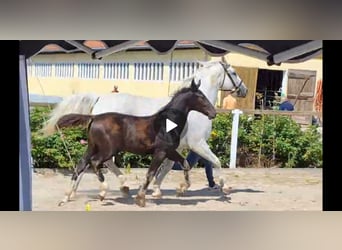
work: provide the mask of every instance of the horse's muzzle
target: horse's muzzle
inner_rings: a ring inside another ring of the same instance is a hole
[[[217,113],[216,111],[214,112],[210,112],[208,115],[209,120],[211,120],[215,118]]]

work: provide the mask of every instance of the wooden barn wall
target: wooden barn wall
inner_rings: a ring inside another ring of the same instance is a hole
[[[237,107],[240,109],[254,109],[255,107],[255,96],[257,80],[258,72],[258,68],[242,67],[240,67],[234,66],[234,70],[235,69],[237,73],[244,82],[248,89],[248,93],[246,97],[244,98],[240,98],[236,97],[237,103]],[[222,108],[222,103],[223,99],[227,94],[227,92],[222,90],[221,95],[221,101],[220,105]]]

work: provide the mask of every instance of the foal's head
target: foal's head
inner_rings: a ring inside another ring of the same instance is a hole
[[[197,111],[204,114],[204,115],[208,116],[209,120],[215,118],[216,114],[216,112],[215,108],[201,90],[199,90],[200,82],[196,84],[193,79],[189,88],[186,88],[182,89],[177,93],[175,95],[172,102],[177,103],[183,103],[184,112],[188,112],[192,110]]]

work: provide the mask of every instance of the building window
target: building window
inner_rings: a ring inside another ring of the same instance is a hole
[[[78,66],[78,76],[79,78],[90,79],[94,79],[99,78],[99,70],[100,68],[98,63],[79,63]]]
[[[173,81],[178,82],[176,81],[181,81],[186,78],[187,78],[193,74],[199,67],[199,63],[195,62],[171,62],[169,68],[170,66],[170,81]]]
[[[33,76],[33,67],[32,63],[28,62],[27,65],[27,75],[29,76]]]
[[[74,63],[57,63],[55,66],[55,76],[61,78],[70,78],[74,76]]]
[[[155,81],[159,81],[163,80],[163,75],[164,63],[134,63],[134,80],[138,80]]]
[[[35,63],[35,76],[40,77],[51,77],[52,75],[52,64],[50,63]]]
[[[129,63],[105,63],[104,66],[104,79],[127,80],[128,78],[129,80]]]

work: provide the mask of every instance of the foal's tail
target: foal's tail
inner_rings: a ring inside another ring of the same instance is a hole
[[[99,96],[95,94],[76,94],[68,97],[64,99],[56,106],[50,114],[49,119],[44,125],[41,131],[45,137],[46,136],[51,135],[56,132],[56,124],[59,119],[64,115],[72,113],[87,114],[91,114],[93,108],[97,101]]]
[[[57,121],[56,126],[60,127],[58,128],[77,126],[83,126],[88,125],[94,116],[93,115],[75,114],[71,113],[73,114],[68,114],[63,116]]]

